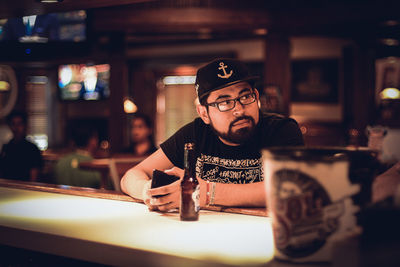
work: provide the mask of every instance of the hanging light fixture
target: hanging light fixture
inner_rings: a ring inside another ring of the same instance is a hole
[[[4,81],[0,80],[0,92],[4,91],[5,92],[10,90],[10,85],[8,81]]]
[[[132,99],[128,98],[126,98],[123,103],[124,108],[124,112],[129,114],[137,112],[138,109],[136,105],[133,101]]]
[[[400,90],[396,88],[386,88],[380,93],[381,99],[400,99]]]

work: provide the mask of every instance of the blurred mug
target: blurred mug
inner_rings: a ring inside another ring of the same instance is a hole
[[[267,201],[267,208],[272,221],[275,249],[275,258],[295,262],[332,262],[332,249],[336,242],[348,237],[360,234],[362,230],[358,222],[358,213],[370,200],[371,184],[374,177],[374,169],[375,155],[369,150],[338,148],[277,147],[263,150],[263,164]]]

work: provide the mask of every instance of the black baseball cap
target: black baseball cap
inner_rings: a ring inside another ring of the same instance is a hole
[[[255,82],[259,77],[257,76],[251,76],[247,67],[245,64],[238,60],[229,58],[219,58],[214,60],[202,67],[198,69],[196,77],[195,86],[196,91],[197,95],[200,99],[212,92],[237,83],[244,82],[249,82],[253,87]]]

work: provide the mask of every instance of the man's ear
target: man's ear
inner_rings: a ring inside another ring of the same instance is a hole
[[[205,124],[210,124],[210,119],[208,114],[207,107],[199,104],[197,106],[196,104],[196,109],[198,114]]]
[[[258,106],[259,110],[261,107],[261,105],[259,93],[257,89],[255,87],[253,90],[256,95],[256,99]]]
[[[256,95],[256,100],[259,100],[259,93],[257,89],[255,87],[253,90]]]

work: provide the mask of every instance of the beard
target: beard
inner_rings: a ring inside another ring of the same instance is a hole
[[[244,143],[252,137],[255,131],[255,122],[253,118],[249,116],[241,116],[232,121],[229,126],[228,132],[224,133],[217,130],[214,126],[213,122],[210,123],[211,127],[216,134],[221,138],[231,143],[237,144],[239,145]],[[250,126],[240,128],[234,132],[232,128],[234,124],[239,121],[245,119],[249,121],[250,122]]]

